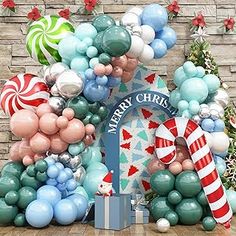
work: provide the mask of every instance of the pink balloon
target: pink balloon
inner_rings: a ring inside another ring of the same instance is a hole
[[[22,158],[26,157],[24,156],[29,156],[31,157],[35,155],[35,154],[32,150],[30,146],[30,144],[28,140],[23,140],[19,146],[19,156]]]
[[[67,118],[65,116],[61,116],[57,119],[56,123],[57,127],[61,129],[66,128],[67,127],[69,122]]]
[[[75,114],[74,110],[70,108],[65,108],[62,113],[62,115],[66,117],[68,120],[72,120],[74,118]]]
[[[134,75],[134,72],[131,72],[123,71],[123,75],[122,75],[121,79],[123,83],[126,83],[133,79]]]
[[[84,144],[87,146],[88,146],[92,145],[94,141],[92,135],[86,135],[84,139],[83,140]]]
[[[45,158],[46,156],[43,154],[35,154],[33,158],[35,163],[36,161],[37,163],[37,161]]]
[[[113,69],[112,73],[110,74],[114,77],[121,77],[123,73],[123,69],[121,67],[115,66]]]
[[[10,151],[10,159],[13,161],[20,161],[21,159],[19,153],[19,147],[21,143],[21,141],[18,141],[16,142],[11,146]]]
[[[59,134],[55,134],[51,136],[50,137],[50,141],[51,145],[50,147],[50,151],[57,154],[61,153],[67,150],[68,146],[68,143],[67,143],[60,138]]]
[[[43,134],[38,132],[38,133],[35,134],[30,140],[30,146],[33,152],[38,154],[45,153],[49,150],[50,146],[50,140],[47,136]]]
[[[84,138],[85,134],[85,128],[83,123],[79,120],[74,118],[70,121],[69,122],[67,128],[63,129],[60,130],[60,136],[62,140],[70,144],[79,142],[80,141]]]
[[[112,63],[113,66],[117,66],[122,68],[123,70],[127,65],[127,57],[128,56],[124,55],[119,57],[113,58]]]
[[[128,62],[125,68],[124,69],[124,70],[129,72],[133,71],[137,68],[138,64],[138,60],[134,58],[128,58]]]
[[[183,170],[194,170],[194,164],[192,160],[191,159],[187,159],[182,162],[182,166]]]
[[[24,110],[20,110],[13,114],[10,121],[10,126],[12,133],[18,137],[25,138],[29,138],[33,136],[38,130],[39,124],[38,126],[39,121],[38,117],[33,111],[22,109]]]
[[[27,156],[24,157],[22,161],[25,166],[28,166],[34,163],[34,161],[31,157],[27,155]]]
[[[56,114],[52,113],[47,113],[45,114],[40,118],[39,123],[39,127],[42,132],[46,134],[51,135],[57,133],[59,129],[56,124],[58,117]]]
[[[43,103],[39,105],[36,110],[36,114],[40,117],[47,113],[52,113],[52,109],[51,106],[47,103]]]
[[[149,173],[149,174],[153,174],[157,171],[159,170],[163,170],[165,169],[165,165],[158,159],[157,158],[153,158],[148,164],[147,169]]]
[[[109,64],[105,66],[105,75],[110,75],[112,72],[113,68],[111,64]]]
[[[95,126],[91,124],[87,124],[85,127],[85,133],[88,135],[92,135],[95,131]]]
[[[172,174],[176,175],[182,172],[183,168],[182,170],[182,166],[179,162],[176,161],[172,162],[169,166],[169,170]]]
[[[104,65],[99,63],[100,64],[95,65],[94,68],[94,73],[98,76],[103,76],[105,73],[106,69]]]
[[[188,150],[188,148],[186,146],[178,145],[176,147],[176,161],[179,161],[177,162],[182,163],[185,159],[189,159],[190,157]]]

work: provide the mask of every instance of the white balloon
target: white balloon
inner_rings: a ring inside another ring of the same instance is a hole
[[[129,13],[125,13],[123,17],[121,19],[121,25],[126,26],[135,26],[139,25],[139,26],[141,25],[141,21],[138,15],[134,14],[135,13],[127,12]]]
[[[139,16],[142,14],[143,10],[141,7],[139,7],[135,6],[135,7],[130,8],[127,12],[133,13]]]
[[[204,134],[208,145],[210,149],[212,147],[213,143],[213,138],[211,134],[212,133],[206,132],[208,131],[203,131]]]
[[[157,229],[159,232],[163,233],[167,232],[170,228],[170,222],[168,220],[164,218],[160,218],[156,223]]]
[[[139,59],[139,61],[145,64],[146,63],[150,62],[154,57],[154,53],[153,49],[148,45],[146,44],[145,43],[144,48],[141,54],[138,59]]]
[[[223,118],[224,116],[224,108],[220,105],[215,102],[210,102],[211,103],[208,103],[209,108],[210,106],[210,110],[214,110],[218,111],[220,118]]]
[[[150,44],[155,38],[155,32],[153,28],[151,26],[147,25],[143,25],[141,26],[142,30],[142,34],[141,36],[144,41],[146,44]]]
[[[212,133],[211,133],[213,140],[212,139],[213,143],[213,144],[211,149],[213,153],[217,154],[222,153],[227,151],[230,144],[229,137],[223,132],[214,132]]]
[[[130,49],[127,53],[126,55],[131,58],[138,58],[141,54],[144,48],[144,43],[142,39],[141,37],[140,39],[140,37],[136,35],[132,35],[131,38],[131,45]]]
[[[141,26],[134,26],[133,28],[132,26],[131,33],[132,35],[136,35],[140,37],[141,37],[142,34],[142,30]]]

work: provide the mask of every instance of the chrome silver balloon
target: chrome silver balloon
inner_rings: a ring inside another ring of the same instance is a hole
[[[210,117],[210,108],[207,106],[204,106],[200,107],[199,115],[201,119],[202,117],[202,119]]]
[[[224,108],[222,106],[215,102],[212,102],[208,103],[208,105],[211,111],[212,110],[216,110],[218,112],[219,116],[219,118],[223,118],[224,116]]]
[[[191,118],[198,124],[200,124],[201,120],[202,120],[200,116],[199,115],[195,115]]]
[[[130,12],[126,13],[125,13],[121,19],[120,24],[121,22],[121,25],[126,27],[127,26],[139,26],[141,25],[141,21],[139,16],[134,13]]]
[[[229,104],[230,99],[228,93],[226,92],[227,91],[221,88],[219,88],[216,92],[212,98],[212,101],[220,105],[224,108]]]
[[[49,98],[48,102],[52,109],[55,114],[60,115],[61,115],[63,110],[64,110],[66,103],[66,101],[61,97],[53,97]]]
[[[67,166],[67,165],[70,161],[72,159],[72,155],[71,155],[67,152],[62,152],[58,157],[58,161],[62,163],[63,165]]]
[[[76,171],[78,168],[79,167],[82,165],[82,160],[80,156],[78,155],[77,155],[73,157],[72,155],[72,157],[68,163],[65,165],[69,168],[73,170],[71,171]]]
[[[216,120],[220,118],[220,115],[218,111],[216,110],[210,110],[210,114],[212,115],[210,115],[213,120]]]
[[[86,175],[86,172],[83,166],[80,166],[74,173],[74,177],[77,182],[81,185],[82,185]]]
[[[60,96],[59,92],[55,84],[51,87],[50,92],[52,96]]]

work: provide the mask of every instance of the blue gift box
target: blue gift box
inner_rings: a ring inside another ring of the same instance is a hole
[[[131,196],[128,194],[114,194],[113,196],[107,197],[99,196],[95,195],[95,228],[103,229],[120,230],[125,228],[131,225]]]
[[[131,215],[131,223],[134,224],[148,224],[149,222],[149,210],[145,208],[141,209],[132,210]]]

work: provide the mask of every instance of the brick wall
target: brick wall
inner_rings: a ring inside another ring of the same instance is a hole
[[[149,66],[160,74],[167,81],[170,88],[172,87],[171,80],[173,75],[173,71],[184,62],[189,46],[190,39],[189,26],[189,20],[194,16],[194,12],[202,11],[206,18],[208,26],[209,41],[212,45],[212,52],[219,66],[220,77],[230,86],[229,91],[231,98],[236,102],[236,34],[226,35],[222,35],[219,28],[222,24],[222,20],[229,15],[236,16],[236,0],[179,0],[182,10],[181,16],[174,20],[171,25],[177,33],[178,37],[177,45],[173,49],[168,52],[168,55],[160,60],[153,61]],[[7,79],[20,72],[26,72],[37,73],[41,67],[29,57],[25,49],[25,39],[27,19],[26,16],[33,6],[37,5],[43,10],[43,14],[57,14],[57,12],[65,7],[70,7],[73,12],[78,8],[82,0],[15,0],[17,7],[16,13],[9,16],[3,16],[2,9],[0,11],[0,87],[4,84]],[[155,2],[166,5],[166,0],[153,1],[155,0],[144,0],[140,1],[134,0],[102,0],[104,12],[109,14],[118,20],[130,5],[136,5],[140,4],[145,5]],[[0,111],[0,166],[7,159],[9,150],[11,144],[16,138],[12,136],[9,130],[9,121],[2,111]]]

